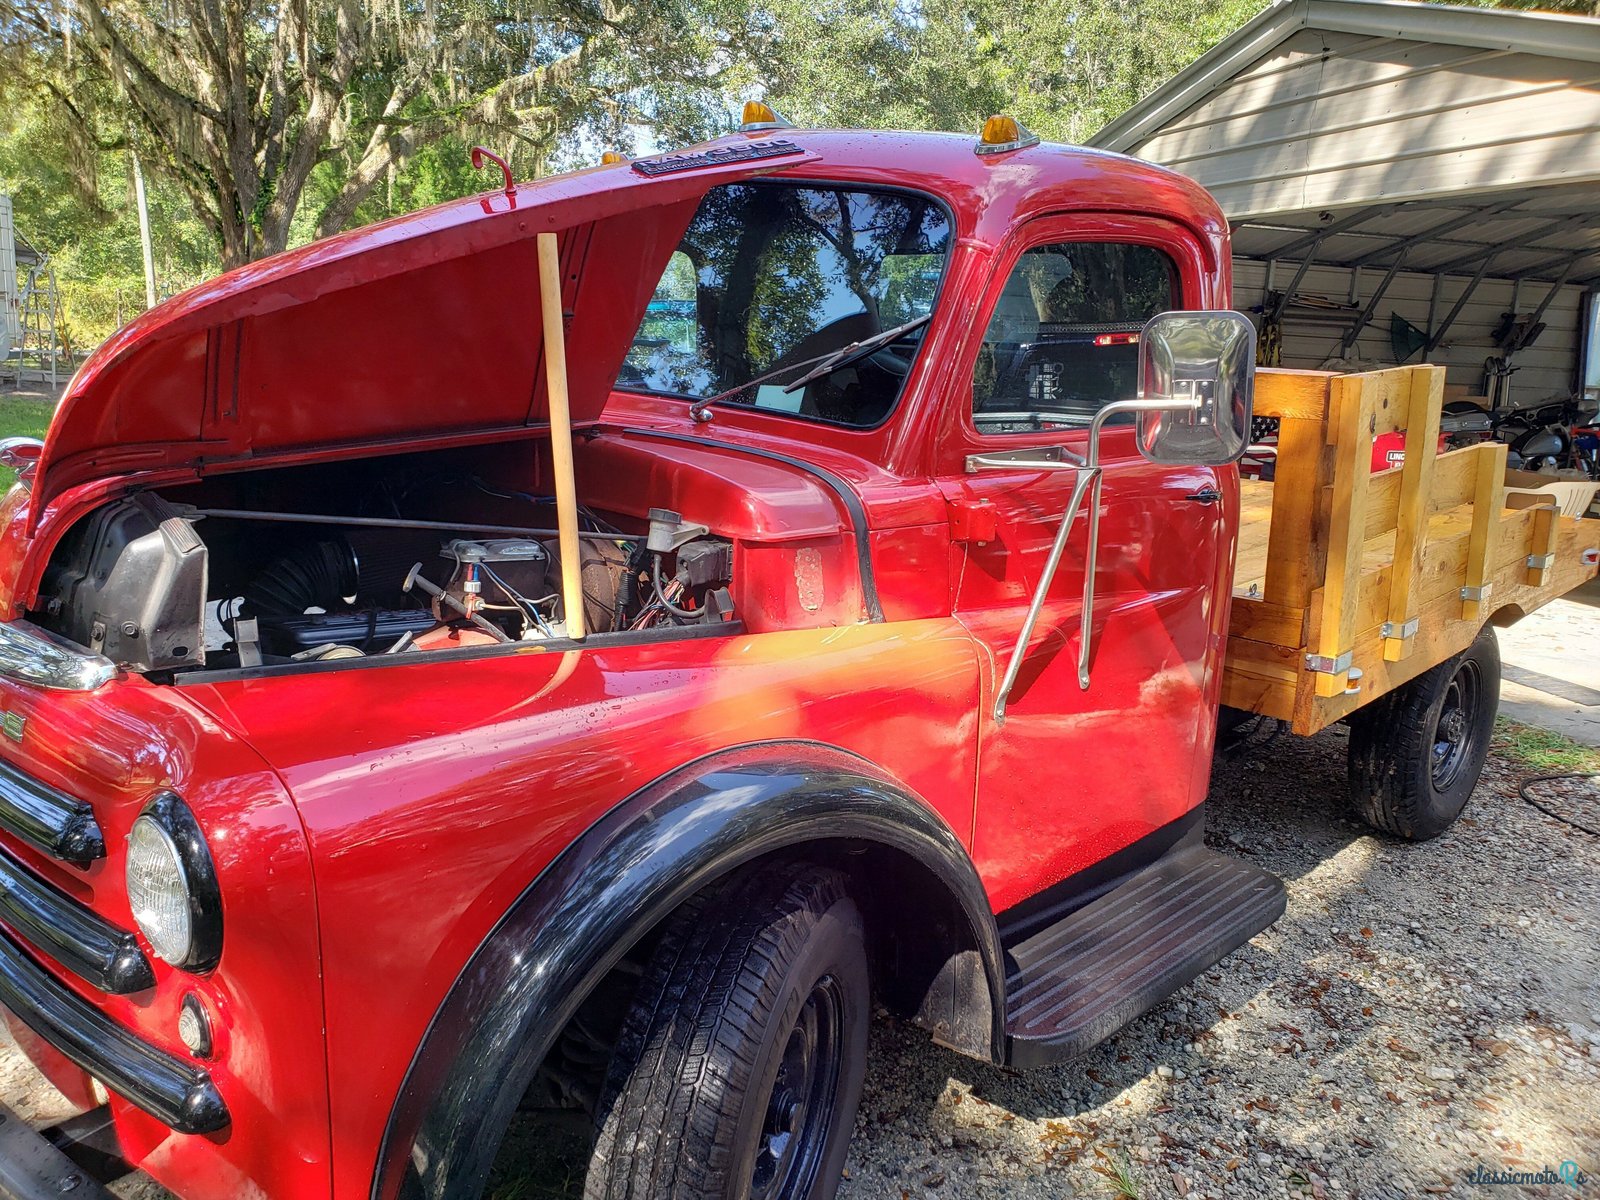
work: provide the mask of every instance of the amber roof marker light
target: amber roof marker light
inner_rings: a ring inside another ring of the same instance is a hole
[[[1039,144],[1041,139],[1014,118],[1007,115],[993,115],[985,121],[974,149],[978,155],[992,155],[1010,152]]]
[[[751,100],[744,103],[738,131],[747,133],[792,128],[792,123],[784,118],[765,102],[757,100]]]

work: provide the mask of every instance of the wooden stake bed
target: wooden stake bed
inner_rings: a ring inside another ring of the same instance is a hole
[[[1444,378],[1443,367],[1415,366],[1356,375],[1262,369],[1257,376],[1255,414],[1280,419],[1275,482],[1242,481],[1240,533],[1222,703],[1290,722],[1296,734],[1312,734],[1470,646],[1484,622],[1506,625],[1595,576],[1594,551],[1600,544],[1600,522],[1560,517],[1554,505],[1517,509],[1505,508],[1506,445],[1488,443],[1440,454],[1437,447]],[[1373,439],[1393,430],[1405,433],[1404,466],[1375,474],[1371,469]]]

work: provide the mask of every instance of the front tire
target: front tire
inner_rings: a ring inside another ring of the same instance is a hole
[[[587,1175],[584,1200],[829,1200],[837,1189],[863,1082],[870,1004],[863,920],[838,873],[817,867],[791,865],[760,871],[693,899],[671,920],[652,957],[617,1042],[598,1114],[598,1136]]]
[[[1479,778],[1486,759],[1498,705],[1501,670],[1497,641],[1492,628],[1486,625],[1467,651],[1432,669],[1351,716],[1348,765],[1351,800],[1358,813],[1375,828],[1409,840],[1424,841],[1439,835],[1459,817]]]

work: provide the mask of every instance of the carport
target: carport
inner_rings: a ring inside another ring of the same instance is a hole
[[[1600,394],[1595,344],[1600,280],[1600,19],[1371,0],[1291,0],[1274,5],[1098,133],[1090,144],[1166,164],[1197,179],[1217,196],[1234,229],[1235,305],[1259,318],[1265,363],[1358,370],[1426,359],[1448,367],[1449,397],[1484,396],[1491,405],[1527,405],[1582,389]]]

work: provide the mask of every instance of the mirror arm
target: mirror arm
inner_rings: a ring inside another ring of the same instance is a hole
[[[1202,406],[1199,398],[1179,399],[1140,399],[1111,402],[1096,412],[1090,427],[1088,463],[1093,473],[1093,487],[1090,502],[1088,535],[1080,618],[1080,641],[1078,670],[1080,690],[1085,691],[1089,688],[1093,613],[1095,601],[1101,491],[1101,471],[1099,465],[1100,437],[1103,425],[1114,416],[1132,413],[1163,412],[1198,412]]]
[[[1184,398],[1177,397],[1156,399],[1141,397],[1133,400],[1112,401],[1097,411],[1091,420],[1088,447],[1089,451],[1087,466],[1099,467],[1100,436],[1104,425],[1110,419],[1120,415],[1161,412],[1198,412],[1203,407],[1198,397]]]
[[[993,716],[997,726],[1003,725],[1007,702],[1027,652],[1033,630],[1058,567],[1070,532],[1081,506],[1086,491],[1094,484],[1097,495],[1100,470],[1097,466],[1079,469],[1068,505],[1064,513],[1004,675],[997,690],[993,711]]]
[[[1073,489],[995,698],[993,716],[997,726],[1003,725],[1006,707],[1028,649],[1034,629],[1086,493],[1090,496],[1088,534],[1080,622],[1079,683],[1082,691],[1089,687],[1092,625],[1099,528],[1102,469],[1100,465],[1100,434],[1107,421],[1119,415],[1155,412],[1198,412],[1203,405],[1199,398],[1142,398],[1109,403],[1095,413],[1089,428],[1088,455],[1081,463],[1024,459],[1021,452],[968,456],[965,467],[969,473],[985,469],[1078,470]],[[1057,451],[1074,459],[1070,452]]]

